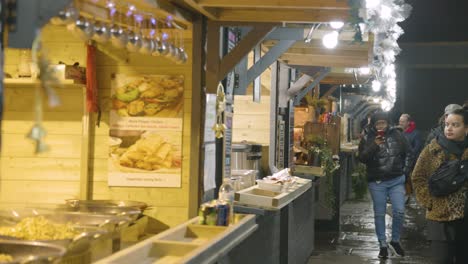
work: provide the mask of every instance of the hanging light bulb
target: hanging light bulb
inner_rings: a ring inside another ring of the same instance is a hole
[[[366,8],[371,9],[377,7],[380,3],[382,1],[378,0],[366,0]]]
[[[323,36],[322,42],[325,47],[329,49],[332,49],[336,47],[338,43],[338,37],[339,33],[337,31],[333,31],[329,33],[328,33]]]
[[[377,80],[373,80],[372,83],[372,90],[375,92],[379,92],[381,89],[381,83]]]
[[[392,108],[392,104],[387,100],[384,100],[381,102],[381,106],[384,111],[388,111]]]
[[[340,21],[332,21],[329,23],[332,28],[335,29],[340,29],[344,26],[344,22]]]

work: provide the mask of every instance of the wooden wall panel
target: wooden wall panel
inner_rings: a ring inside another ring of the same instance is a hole
[[[65,199],[69,199],[75,197],[79,194],[79,185],[77,181],[51,181],[41,178],[35,181],[17,180],[2,180],[0,187],[0,200],[4,203],[42,204],[44,203],[52,204],[63,203]]]
[[[270,131],[270,96],[262,96],[260,104],[252,101],[252,96],[248,95],[244,96],[236,95],[234,102],[233,132],[233,142],[239,142],[245,140],[251,142],[255,142],[264,145],[269,145]]]
[[[93,199],[119,199],[145,201],[155,208],[147,213],[168,226],[173,226],[188,219],[190,169],[190,147],[191,133],[190,128],[191,124],[192,72],[190,62],[184,65],[178,65],[163,57],[144,56],[116,49],[107,45],[99,45],[97,56],[97,70],[100,106],[103,111],[100,128],[95,128],[90,165],[90,172],[93,178]],[[178,188],[152,188],[130,187],[108,187],[107,182],[107,176],[109,121],[109,112],[111,105],[110,91],[112,78],[116,74],[141,75],[149,74],[160,75],[184,75],[184,103],[182,151],[183,158],[182,167],[182,186]],[[186,41],[186,50],[191,53],[191,42]]]
[[[174,226],[188,219],[190,172],[191,141],[192,91],[191,39],[185,38],[185,46],[190,58],[186,65],[178,65],[166,58],[140,55],[116,49],[108,45],[99,45],[97,55],[97,69],[99,101],[102,111],[100,126],[91,128],[90,153],[87,171],[92,178],[92,199],[118,199],[143,201],[155,207],[147,213],[166,226]],[[107,182],[109,120],[111,79],[113,75],[122,73],[132,75],[148,74],[163,75],[183,74],[185,80],[182,144],[183,146],[182,187],[175,188],[108,187]],[[2,130],[3,143],[0,158],[0,207],[39,203],[63,203],[64,199],[80,197],[80,176],[82,163],[81,159],[83,126],[82,121],[84,108],[83,101],[83,89],[76,86],[72,89],[66,87],[56,90],[64,104],[56,108],[50,108],[45,105],[43,125],[47,131],[46,142],[50,147],[50,151],[35,156],[33,142],[25,137],[34,123],[34,86],[25,86],[5,87],[5,108]],[[86,64],[86,46],[64,27],[46,26],[43,32],[43,43],[51,63],[63,62],[69,65],[78,62],[81,66]],[[5,71],[16,78],[20,50],[6,49]]]
[[[79,86],[66,86],[55,90],[63,104],[58,107],[50,108],[44,100],[43,126],[47,132],[45,142],[50,147],[50,151],[38,155],[34,155],[34,142],[26,137],[34,123],[34,116],[35,87],[31,85],[11,85],[7,84],[5,88],[4,114],[2,124],[2,148],[0,158],[0,205],[15,205],[53,203],[63,203],[64,199],[78,197],[79,193],[81,142],[83,107],[83,88]],[[85,45],[64,27],[46,26],[43,30],[42,41],[49,61],[54,64],[61,61],[69,65],[77,62],[81,65],[85,65],[86,55]],[[6,49],[5,56],[5,72],[17,78],[17,69],[21,51],[17,49]]]

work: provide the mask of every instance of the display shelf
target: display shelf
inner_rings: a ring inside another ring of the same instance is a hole
[[[111,263],[170,263],[214,263],[225,254],[253,233],[257,228],[255,221],[255,215],[240,215],[239,219],[235,224],[226,227],[222,226],[216,226],[198,225],[199,217],[194,218],[176,227],[172,228],[119,252],[97,262],[98,264]]]
[[[236,205],[243,205],[264,208],[272,210],[278,210],[285,206],[309,189],[312,185],[312,180],[297,178],[296,182],[291,186],[282,192],[276,192],[259,189],[258,185],[256,185],[246,189],[240,191],[235,194],[235,199]]]
[[[3,81],[6,88],[31,88],[35,87],[40,83],[39,80],[30,78],[5,78]],[[60,83],[63,88],[75,88],[77,89],[82,88],[86,85],[84,84],[74,83],[74,81],[70,79],[65,79],[67,80],[61,80]]]

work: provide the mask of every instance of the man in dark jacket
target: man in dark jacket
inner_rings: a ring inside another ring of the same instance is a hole
[[[362,139],[359,145],[359,160],[365,164],[367,168],[368,185],[373,202],[376,232],[380,248],[378,258],[388,258],[388,247],[393,251],[395,255],[404,256],[404,251],[401,246],[400,241],[400,235],[404,220],[405,208],[405,175],[409,173],[413,160],[412,150],[406,139],[398,129],[389,127],[389,119],[386,113],[376,113],[372,116],[370,130]],[[392,204],[393,215],[392,224],[392,235],[391,242],[387,243],[385,231],[386,227],[385,220],[387,197],[389,198]]]
[[[410,174],[423,147],[423,143],[419,132],[416,128],[416,124],[412,119],[409,114],[404,113],[400,116],[399,121],[399,125],[402,130],[404,135],[411,147],[414,159],[414,164],[411,165],[411,168],[409,173],[405,175],[406,177],[406,185],[405,183],[407,197],[408,199],[406,201],[408,204],[410,195],[412,194],[413,190],[410,179]]]
[[[403,134],[406,138],[412,149],[413,154],[414,156],[415,161],[422,149],[422,140],[420,135],[419,130],[416,129],[416,125],[414,121],[410,116],[410,115],[405,113],[401,115],[399,121],[399,125],[402,129],[403,130]]]

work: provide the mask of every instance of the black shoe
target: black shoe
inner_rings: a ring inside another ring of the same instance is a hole
[[[389,258],[388,257],[388,251],[387,247],[380,247],[380,249],[379,253],[378,258],[385,259]]]
[[[405,255],[405,253],[399,242],[390,242],[389,245],[390,249],[392,250],[394,254],[400,257],[406,256]]]

